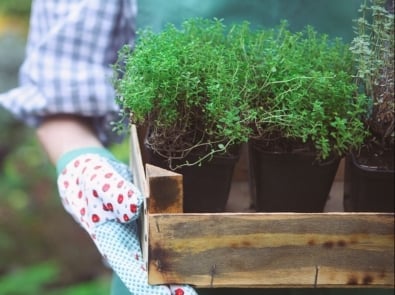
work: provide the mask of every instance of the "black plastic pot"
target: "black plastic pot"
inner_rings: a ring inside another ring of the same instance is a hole
[[[353,153],[352,153],[346,157],[344,181],[344,209],[348,212],[394,212],[394,169],[380,169],[377,165],[373,166],[360,163],[357,156]]]
[[[184,166],[173,171],[183,175],[184,200],[183,209],[185,213],[207,213],[224,212],[225,210],[229,195],[234,169],[240,155],[239,152],[233,156],[215,156],[212,160],[203,162],[201,166],[196,165],[192,166]],[[147,163],[166,169],[170,170],[167,159],[162,157],[145,146],[147,159]],[[190,156],[189,162],[196,160],[196,156]],[[177,167],[177,162],[173,163]]]
[[[273,153],[263,151],[250,142],[250,169],[252,169],[251,175],[255,188],[255,206],[257,211],[264,212],[323,212],[340,160],[339,158],[335,158],[323,163],[318,163],[315,158],[315,154],[297,153]]]

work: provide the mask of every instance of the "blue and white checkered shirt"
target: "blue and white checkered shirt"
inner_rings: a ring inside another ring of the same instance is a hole
[[[132,44],[134,37],[134,23],[137,9],[135,0],[34,0],[32,6],[30,28],[26,51],[26,56],[20,71],[20,86],[0,96],[0,104],[10,111],[18,118],[31,126],[38,126],[43,117],[55,114],[75,114],[93,118],[100,137],[103,141],[107,141],[106,135],[111,134],[111,128],[109,122],[115,119],[118,112],[118,107],[114,98],[115,94],[111,80],[112,72],[111,65],[116,63],[118,50],[125,44]]]

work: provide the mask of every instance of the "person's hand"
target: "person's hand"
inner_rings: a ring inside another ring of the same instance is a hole
[[[142,257],[140,243],[138,237],[138,228],[136,220],[141,212],[143,197],[137,188],[132,183],[132,178],[127,166],[116,160],[106,149],[94,148],[92,149],[83,149],[71,152],[63,156],[58,163],[58,187],[63,206],[85,230],[89,233],[98,249],[132,294],[151,295],[173,294],[178,295],[192,295],[197,293],[189,286],[167,286],[163,285],[155,286],[148,284],[148,277]]]

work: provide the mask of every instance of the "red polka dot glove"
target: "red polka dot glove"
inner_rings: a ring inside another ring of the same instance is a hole
[[[127,166],[114,158],[107,150],[100,148],[88,148],[73,151],[62,156],[57,165],[58,175],[58,188],[62,203],[67,212],[89,233],[98,249],[132,294],[137,295],[193,295],[198,294],[189,286],[153,286],[148,284],[148,277],[142,257],[137,224],[136,220],[140,214],[143,198],[139,191],[132,183],[132,177]]]

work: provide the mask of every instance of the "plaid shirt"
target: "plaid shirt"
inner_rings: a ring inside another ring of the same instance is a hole
[[[98,131],[99,138],[105,142],[109,140],[108,136],[111,132],[110,121],[115,120],[118,113],[118,107],[115,101],[115,95],[111,80],[112,70],[110,65],[116,63],[118,50],[125,44],[132,44],[134,37],[134,22],[137,8],[135,0],[35,0],[32,4],[30,30],[26,50],[26,56],[20,70],[20,86],[0,96],[0,104],[12,112],[15,116],[31,126],[38,126],[43,117],[54,114],[75,114],[93,118]]]

